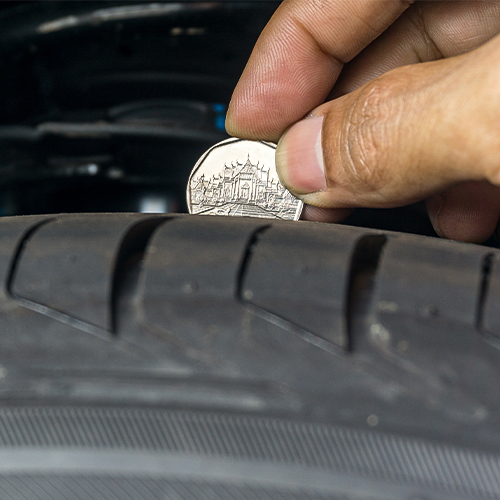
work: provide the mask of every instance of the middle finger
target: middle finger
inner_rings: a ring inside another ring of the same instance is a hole
[[[473,1],[462,1],[416,2],[385,32],[349,63],[344,68],[330,96],[332,98],[348,93],[380,75],[401,66],[455,56],[469,51],[481,45],[500,33],[500,2],[481,2]]]

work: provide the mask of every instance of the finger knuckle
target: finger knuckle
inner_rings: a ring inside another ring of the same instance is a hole
[[[359,190],[368,191],[379,191],[386,182],[390,167],[390,161],[391,151],[397,138],[397,127],[394,126],[400,115],[398,103],[394,96],[397,91],[397,87],[406,86],[404,79],[396,75],[375,80],[364,87],[357,93],[353,105],[349,107],[344,123],[342,164],[345,181]]]

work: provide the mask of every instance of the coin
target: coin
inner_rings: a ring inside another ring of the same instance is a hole
[[[188,209],[191,214],[241,216],[290,220],[298,220],[302,212],[303,202],[295,197],[281,184],[276,170],[275,159],[276,145],[270,142],[245,140],[236,138],[231,138],[216,144],[203,154],[191,172],[187,189],[187,201]]]

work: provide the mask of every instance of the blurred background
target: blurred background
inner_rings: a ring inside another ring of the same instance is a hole
[[[258,36],[280,1],[148,2],[82,1],[0,2],[0,215],[81,212],[186,212],[185,191],[190,171],[201,154],[215,143],[228,137],[224,129],[225,113],[233,90]],[[357,210],[345,223],[367,227],[434,235],[423,204],[391,210]],[[487,243],[496,246],[496,239]]]

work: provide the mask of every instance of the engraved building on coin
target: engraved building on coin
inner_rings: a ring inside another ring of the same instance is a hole
[[[199,161],[193,170],[188,187],[188,204],[190,213],[208,215],[246,216],[262,218],[297,220],[302,209],[302,202],[293,196],[280,182],[277,175],[274,160],[275,145],[268,143],[230,139],[211,148]]]

